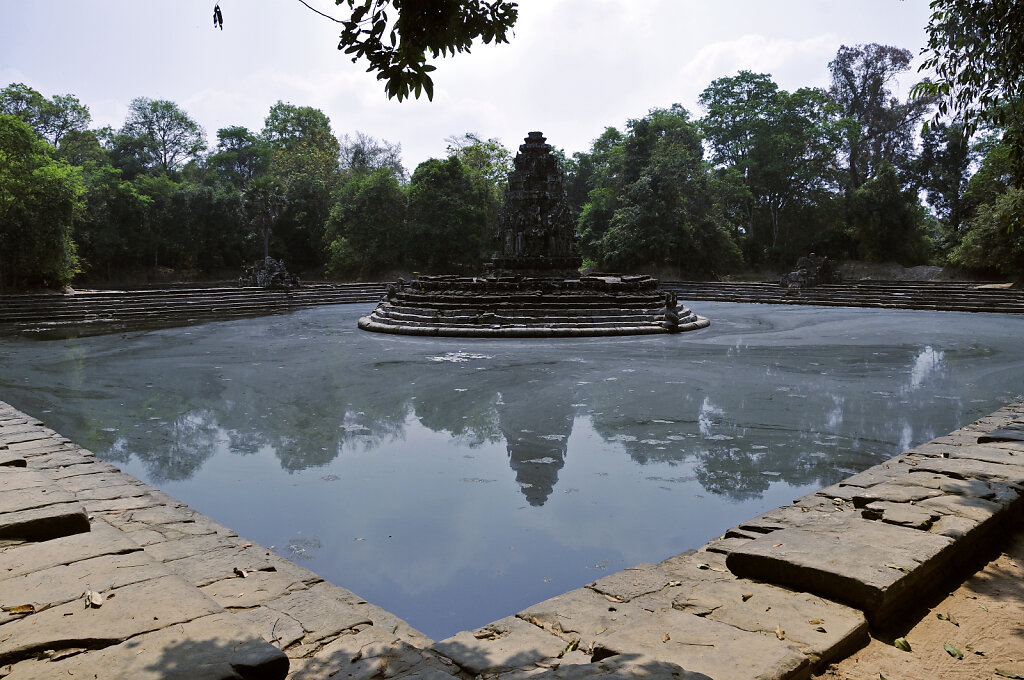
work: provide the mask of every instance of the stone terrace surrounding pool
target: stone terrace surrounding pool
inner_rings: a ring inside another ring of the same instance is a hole
[[[900,622],[916,602],[949,586],[951,578],[967,573],[1021,515],[1024,504],[1024,404],[1017,403],[845,480],[739,525],[700,549],[613,574],[477,629],[434,643],[391,614],[324,580],[103,462],[24,413],[0,402],[0,602],[0,662],[5,678],[17,679],[99,674],[138,678],[397,678],[433,680],[456,677],[521,678],[713,678],[721,680],[806,678],[815,669],[850,652],[866,640],[869,623],[879,629]]]

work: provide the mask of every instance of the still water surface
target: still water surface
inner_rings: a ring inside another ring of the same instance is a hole
[[[656,561],[706,542],[726,528],[987,414],[1024,393],[1024,316],[770,306],[704,302],[693,306],[713,320],[710,329],[675,336],[511,341],[412,338],[365,333],[355,327],[369,305],[323,307],[284,315],[145,332],[53,341],[0,340],[0,397],[126,470],[229,526],[404,618],[435,639],[483,624],[641,561]]]

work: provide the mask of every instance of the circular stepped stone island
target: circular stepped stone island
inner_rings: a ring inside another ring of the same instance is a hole
[[[585,337],[674,333],[707,327],[709,322],[678,303],[674,293],[658,290],[658,280],[648,276],[592,275],[573,278],[506,276],[471,277],[427,276],[390,285],[385,296],[371,314],[359,320],[359,328],[370,331],[411,335],[459,337]]]

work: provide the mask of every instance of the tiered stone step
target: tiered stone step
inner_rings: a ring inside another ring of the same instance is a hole
[[[153,289],[97,291],[81,291],[71,295],[54,294],[0,295],[0,331],[27,333],[42,335],[67,333],[84,334],[117,330],[123,327],[162,326],[282,312],[308,306],[376,301],[383,291],[383,284],[373,283],[339,284],[316,283],[289,290],[229,286],[215,287],[181,287]]]
[[[577,279],[458,279],[450,277],[430,277],[413,281],[400,290],[392,287],[387,296],[370,315],[361,319],[358,325],[365,330],[402,334],[471,337],[571,337],[648,334],[671,332],[666,324],[665,294],[657,289],[657,281],[648,277],[622,277],[608,276]],[[682,307],[675,309],[679,322],[673,330],[690,330],[707,326],[707,320]]]
[[[836,284],[828,284],[792,292],[788,291],[776,282],[662,281],[662,287],[688,300],[699,300],[779,304],[919,309],[926,310],[1006,313],[1024,314],[1024,290],[1018,289],[985,287],[992,284],[977,282],[860,281]]]

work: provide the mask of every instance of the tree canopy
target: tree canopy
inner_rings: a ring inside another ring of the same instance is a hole
[[[1024,4],[1015,0],[931,0],[932,13],[927,27],[928,43],[922,54],[926,57],[919,70],[935,72],[936,80],[920,82],[911,93],[918,95],[938,96],[936,120],[943,116],[954,116],[962,121],[965,133],[969,136],[982,127],[991,126],[1003,130],[1009,142],[1016,186],[1024,186]]]

